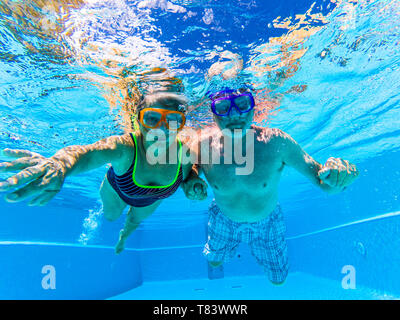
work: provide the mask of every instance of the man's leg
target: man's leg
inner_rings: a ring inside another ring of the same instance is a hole
[[[283,219],[282,212],[279,206],[277,207],[264,222],[260,224],[256,234],[254,234],[254,238],[250,244],[252,253],[255,257],[258,263],[263,266],[265,272],[273,285],[280,285],[284,283],[288,274],[289,267],[287,245],[285,237],[286,229]]]
[[[207,242],[204,248],[203,253],[209,262],[209,266],[212,268],[216,268],[221,267],[223,263],[230,259],[234,254],[239,243],[239,241],[236,236],[234,222],[224,216],[214,201],[213,201],[209,209],[209,216],[207,232]],[[210,268],[209,271],[214,272]]]

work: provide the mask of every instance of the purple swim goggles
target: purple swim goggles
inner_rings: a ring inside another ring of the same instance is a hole
[[[247,89],[238,89],[240,90],[225,89],[209,95],[209,98],[212,100],[211,105],[211,109],[214,114],[218,116],[229,116],[230,112],[234,106],[240,114],[246,113],[252,110],[255,106],[255,102],[252,93]]]

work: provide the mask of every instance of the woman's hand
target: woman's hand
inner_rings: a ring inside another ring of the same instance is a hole
[[[344,190],[348,186],[353,183],[356,178],[358,177],[359,173],[355,165],[351,164],[346,160],[340,158],[336,158],[330,157],[320,171],[318,173],[318,177],[320,178],[321,182],[327,185],[333,189]]]
[[[53,158],[46,158],[39,154],[25,150],[20,150],[6,149],[2,151],[2,155],[9,157],[18,159],[13,161],[0,163],[0,172],[11,172],[18,171],[20,172],[4,181],[0,182],[0,192],[7,192],[14,189],[14,191],[6,195],[5,199],[9,202],[19,202],[31,197],[33,197],[29,203],[30,206],[42,206],[48,203],[61,189],[65,179],[66,171],[65,167],[61,161]]]
[[[205,181],[199,177],[192,176],[182,183],[182,188],[186,196],[189,200],[203,200],[207,198],[207,185]]]

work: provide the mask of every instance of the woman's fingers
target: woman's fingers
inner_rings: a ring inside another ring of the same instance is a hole
[[[45,187],[46,186],[40,186],[41,181],[39,180],[35,180],[23,187],[11,193],[6,195],[5,199],[9,202],[19,202],[24,200],[34,195],[42,192]]]
[[[60,190],[45,190],[47,189],[43,190],[41,194],[31,200],[28,204],[30,206],[43,206],[45,205],[53,199],[59,191]]]
[[[39,161],[37,158],[24,157],[14,161],[10,162],[6,162],[0,163],[0,172],[5,172],[20,171],[27,168],[28,167],[37,165]]]
[[[0,172],[5,172],[18,170],[20,172],[4,181],[0,182],[0,192],[5,192],[16,189],[4,198],[10,202],[19,202],[31,197],[35,197],[29,203],[29,205],[46,205],[60,190],[64,180],[64,175],[57,165],[39,154],[25,150],[17,150],[5,149],[1,154],[11,157],[20,158],[11,162],[7,162],[0,164]]]
[[[41,155],[37,153],[29,151],[29,150],[10,149],[7,148],[2,150],[2,155],[9,157],[17,158],[26,157],[31,157],[40,156],[41,158]]]
[[[0,191],[2,192],[11,190],[11,189],[20,187],[22,185],[40,177],[44,174],[45,169],[44,168],[39,166],[34,166],[36,167],[30,167],[24,170],[13,176],[2,182],[0,182]]]

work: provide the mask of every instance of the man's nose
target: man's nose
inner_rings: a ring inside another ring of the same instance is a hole
[[[231,109],[229,115],[232,118],[238,118],[242,115],[241,114],[234,105]]]

